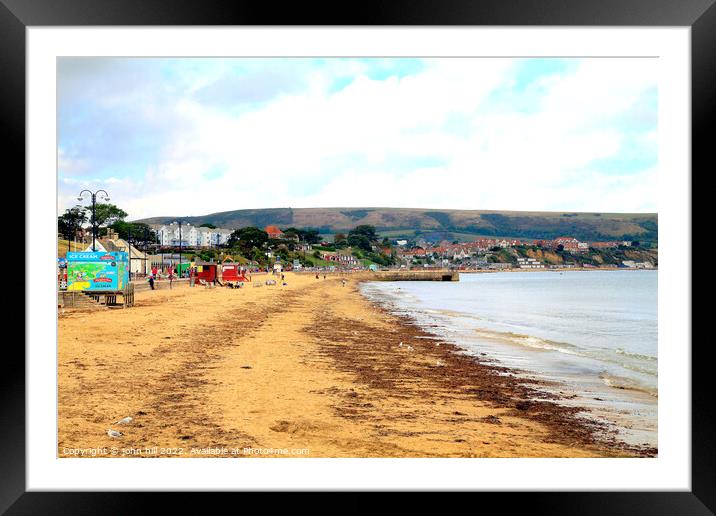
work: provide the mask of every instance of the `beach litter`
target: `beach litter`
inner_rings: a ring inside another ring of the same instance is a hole
[[[130,416],[123,418],[116,422],[116,424],[128,424],[132,422],[133,420],[134,419]]]
[[[113,438],[118,438],[122,436],[123,435],[122,433],[112,429],[108,429],[107,431],[107,435]]]

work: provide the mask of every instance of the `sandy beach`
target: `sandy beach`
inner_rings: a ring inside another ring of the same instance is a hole
[[[514,373],[460,353],[456,347],[436,339],[407,320],[391,315],[365,299],[357,290],[361,276],[347,275],[344,287],[338,274],[316,280],[314,275],[286,273],[287,286],[246,287],[242,289],[187,287],[137,292],[135,308],[88,311],[60,311],[58,318],[58,456],[227,457],[602,457],[651,455],[650,451],[631,448],[614,440],[606,430],[579,417],[578,409],[564,407],[534,384],[527,384]],[[122,432],[121,438],[106,435],[109,428]],[[129,424],[115,424],[126,416],[133,418]]]

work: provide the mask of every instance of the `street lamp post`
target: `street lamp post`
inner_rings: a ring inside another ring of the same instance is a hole
[[[90,194],[92,203],[92,217],[91,221],[93,238],[92,248],[93,252],[96,252],[96,238],[97,234],[96,215],[96,198],[99,193],[104,195],[103,199],[107,201],[110,200],[108,194],[105,190],[99,190],[95,192],[91,192],[90,190],[84,190],[79,193],[78,200],[83,201],[83,194],[88,193]]]
[[[179,264],[177,272],[180,278],[182,273],[181,271],[182,257],[182,224],[185,222],[181,219],[178,219],[180,220],[171,223],[172,225],[177,224],[179,229]]]
[[[159,251],[160,249],[161,259],[161,270],[163,274],[165,272],[164,267],[164,252],[162,239],[164,239],[164,236],[160,237],[158,236],[160,246]],[[163,236],[166,233],[162,233]]]
[[[128,250],[129,270],[129,274],[130,280],[131,282],[132,274],[132,263],[131,242],[131,225],[129,225],[128,228]]]
[[[144,246],[143,244],[144,252],[144,268],[145,276],[147,273],[147,255],[148,245],[149,235],[149,231],[148,227],[145,226],[144,231]]]

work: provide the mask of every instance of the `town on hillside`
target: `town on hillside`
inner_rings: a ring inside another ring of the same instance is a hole
[[[132,278],[173,274],[177,277],[189,277],[199,264],[233,261],[248,271],[289,270],[364,270],[395,269],[406,270],[423,269],[481,270],[578,268],[582,269],[607,268],[650,269],[658,267],[658,249],[653,242],[641,243],[633,240],[585,241],[569,236],[546,240],[502,238],[478,238],[469,242],[431,241],[421,236],[410,238],[391,238],[382,235],[374,226],[362,224],[344,233],[320,234],[318,229],[268,225],[264,227],[218,228],[211,224],[193,225],[180,219],[167,224],[149,224],[125,221],[127,214],[115,205],[102,205],[102,210],[96,210],[94,224],[89,213],[78,207],[68,210],[57,219],[59,232],[58,255],[62,261],[67,251],[89,251],[124,252],[128,253],[128,267]]]

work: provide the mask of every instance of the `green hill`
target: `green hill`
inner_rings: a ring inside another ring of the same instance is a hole
[[[571,236],[584,240],[619,240],[624,239],[656,242],[658,238],[658,218],[656,214],[642,213],[528,212],[471,210],[448,210],[396,208],[274,208],[238,210],[184,218],[189,222],[196,225],[210,223],[222,228],[233,229],[246,226],[263,227],[267,225],[276,225],[280,227],[318,228],[322,234],[345,232],[360,224],[369,224],[375,226],[380,234],[393,238],[410,237],[420,234],[431,240],[450,239],[467,240],[480,236],[550,239],[562,236]],[[176,216],[149,217],[138,221],[153,224],[166,223],[176,220]]]

